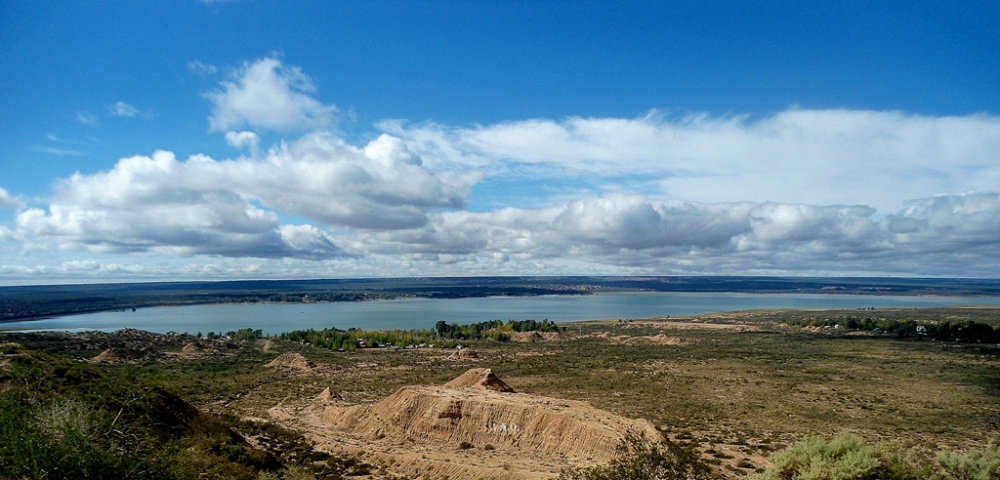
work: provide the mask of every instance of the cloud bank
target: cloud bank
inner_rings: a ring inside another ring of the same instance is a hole
[[[875,209],[863,206],[820,206],[768,203],[723,203],[707,204],[674,200],[658,202],[639,196],[614,195],[583,198],[558,207],[541,210],[506,209],[487,213],[451,212],[437,216],[422,229],[382,232],[367,237],[371,249],[378,253],[432,261],[443,255],[477,257],[479,261],[500,259],[504,263],[536,264],[559,269],[590,264],[606,271],[657,273],[804,273],[829,272],[874,274],[897,273],[940,275],[994,275],[1000,258],[1000,193],[983,193],[934,197],[910,201],[906,209],[880,219],[874,218]]]
[[[208,126],[244,156],[220,160],[198,154],[181,161],[168,150],[121,159],[106,171],[59,179],[50,198],[26,203],[0,188],[0,207],[12,221],[0,225],[0,275],[10,278],[285,278],[355,276],[554,274],[810,274],[997,276],[1000,258],[1000,116],[937,117],[898,112],[790,109],[769,117],[650,114],[640,118],[533,119],[467,127],[393,120],[377,124],[382,131],[364,146],[351,145],[329,131],[338,110],[314,98],[315,86],[301,70],[267,58],[240,66],[206,96],[213,107]],[[298,137],[267,148],[261,145],[263,131],[297,132]],[[141,115],[141,111],[120,101],[112,112],[122,116]],[[196,61],[190,69],[206,76],[215,70]]]
[[[461,208],[471,185],[456,176],[446,180],[421,167],[419,158],[411,154],[399,140],[383,135],[359,150],[325,133],[313,133],[293,143],[274,148],[262,159],[243,158],[219,162],[201,154],[179,162],[171,152],[158,151],[150,157],[138,156],[120,160],[111,171],[90,175],[77,174],[59,183],[48,209],[30,208],[17,215],[16,229],[27,236],[57,242],[60,248],[122,253],[156,251],[185,255],[215,255],[233,257],[298,258],[321,259],[345,255],[330,233],[311,224],[283,225],[279,214],[303,216],[332,230],[343,227],[377,229],[412,228],[426,224],[429,212],[436,208]]]
[[[435,161],[429,165],[445,168],[466,167],[486,169],[497,175],[543,176],[610,179],[624,175],[647,177],[662,196],[704,202],[771,202],[822,205],[863,203],[888,214],[902,207],[902,200],[939,194],[996,190],[1000,182],[1000,117],[977,115],[961,117],[931,117],[904,113],[846,110],[807,110],[794,108],[770,117],[756,120],[743,116],[716,118],[702,113],[668,120],[655,113],[638,119],[572,117],[561,121],[540,119],[465,128],[388,121],[381,124],[384,130],[404,140],[413,152]]]

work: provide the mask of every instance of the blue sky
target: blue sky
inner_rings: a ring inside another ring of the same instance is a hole
[[[426,275],[619,274],[943,275],[995,277],[1000,263],[1000,7],[992,2],[301,2],[179,0],[171,2],[8,2],[0,16],[0,279],[0,284],[200,279]]]

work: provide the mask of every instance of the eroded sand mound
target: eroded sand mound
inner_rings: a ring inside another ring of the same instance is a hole
[[[336,400],[341,399],[341,396],[337,393],[332,391],[330,387],[327,387],[314,399],[318,402],[330,402]]]
[[[531,343],[543,341],[562,340],[572,337],[564,332],[541,332],[533,331],[531,332],[515,332],[511,334],[511,340],[518,342],[529,342]]]
[[[290,422],[311,431],[320,445],[367,454],[394,465],[407,475],[448,475],[452,480],[501,477],[532,479],[554,478],[561,469],[571,465],[586,465],[606,462],[614,457],[616,444],[628,432],[642,434],[651,440],[662,437],[648,421],[624,418],[596,408],[586,402],[558,399],[514,392],[489,369],[473,369],[443,386],[409,386],[401,388],[378,404],[345,407],[331,406],[313,409],[300,417],[278,408],[271,410],[275,420]]]
[[[606,331],[587,335],[586,337],[603,339],[613,344],[624,345],[636,345],[647,344],[676,346],[687,345],[692,342],[688,340],[680,337],[669,336],[661,333],[656,335],[648,336],[614,335]]]
[[[118,348],[110,348],[103,351],[96,356],[91,358],[91,361],[97,363],[111,363],[132,361],[141,359],[147,356],[149,352],[145,350],[126,349]]]
[[[295,352],[288,352],[281,354],[265,366],[271,368],[276,368],[298,374],[308,375],[314,373],[317,365],[300,354]]]
[[[460,376],[444,385],[450,388],[461,388],[466,387],[510,393],[514,393],[514,390],[495,375],[491,369],[483,368],[478,368],[469,370]]]
[[[657,345],[686,345],[688,342],[682,338],[678,337],[668,336],[662,333],[654,336],[633,337],[629,343],[651,343]]]
[[[204,347],[198,343],[192,342],[184,345],[181,350],[182,353],[195,354],[204,352]]]
[[[451,359],[478,359],[479,356],[477,351],[466,348],[462,349],[459,349],[453,352],[449,357]]]

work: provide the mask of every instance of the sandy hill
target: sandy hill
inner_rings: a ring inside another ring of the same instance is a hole
[[[392,464],[403,474],[412,475],[448,476],[452,480],[483,478],[553,478],[566,466],[601,463],[613,459],[618,441],[629,431],[642,434],[651,439],[660,439],[660,435],[648,421],[625,418],[596,408],[586,402],[566,400],[514,392],[489,369],[473,369],[443,386],[404,386],[378,404],[343,407],[335,406],[316,407],[305,415],[297,417],[279,409],[271,410],[274,417],[311,431],[316,441],[331,448],[369,454],[374,460]]]
[[[478,359],[480,358],[477,351],[466,348],[462,348],[454,351],[449,357],[451,359]]]
[[[315,373],[317,365],[299,353],[293,352],[287,352],[281,354],[265,366],[271,368],[277,368],[294,374],[307,375]]]
[[[460,376],[444,385],[450,388],[465,388],[463,387],[482,389],[508,393],[514,393],[514,390],[495,375],[491,369],[481,368],[477,368],[469,370]]]
[[[108,348],[96,356],[89,359],[93,362],[98,363],[107,363],[126,362],[138,360],[151,355],[152,351],[144,349],[142,350],[123,348]]]

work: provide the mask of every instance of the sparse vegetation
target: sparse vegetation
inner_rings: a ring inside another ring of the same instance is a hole
[[[917,448],[907,447],[900,442],[881,443],[870,445],[858,438],[847,434],[842,434],[830,439],[819,437],[807,438],[772,456],[773,465],[756,478],[761,480],[1000,480],[1000,449],[991,440],[983,450],[974,450],[964,454],[948,451],[941,451],[937,453],[935,462]]]
[[[627,435],[617,447],[619,456],[607,464],[591,467],[565,469],[559,476],[559,480],[712,480],[721,478],[700,456],[693,448],[667,440],[657,443],[640,436]]]
[[[129,368],[109,369],[72,361],[23,348],[12,348],[7,346],[0,364],[0,478],[22,479],[74,479],[97,478],[148,479],[196,479],[316,478],[312,475],[351,472],[368,467],[352,457],[335,457],[314,451],[301,435],[270,424],[249,424],[229,415],[216,415],[204,412]],[[260,443],[274,448],[256,448],[244,438],[244,434],[253,434]]]
[[[349,455],[315,450],[293,427],[268,424],[268,409],[278,404],[305,407],[328,386],[347,404],[376,403],[405,385],[445,384],[473,365],[492,368],[517,391],[587,402],[616,414],[650,420],[675,444],[691,449],[720,475],[743,478],[819,433],[827,437],[848,430],[866,451],[901,454],[880,461],[931,469],[931,479],[983,479],[1000,457],[996,444],[986,442],[1000,430],[1000,350],[990,343],[969,343],[842,328],[792,328],[788,326],[870,317],[920,325],[998,325],[998,308],[937,308],[824,311],[756,311],[707,315],[679,321],[594,322],[573,324],[555,340],[509,342],[481,339],[460,340],[479,353],[479,360],[455,360],[440,349],[359,349],[343,352],[290,337],[235,341],[238,331],[228,340],[146,334],[4,334],[0,339],[0,385],[5,436],[0,442],[0,478],[40,478],[29,472],[8,469],[16,450],[27,452],[11,432],[55,452],[67,448],[81,454],[79,466],[101,457],[102,468],[129,468],[140,465],[155,478],[192,478],[193,472],[210,472],[214,478],[296,478],[349,476],[365,471],[388,475],[394,467],[375,468]],[[198,424],[167,431],[144,424],[156,402],[166,398],[181,399],[227,430],[237,432],[258,451],[268,452],[279,465],[270,470],[260,464],[265,458],[237,446],[243,443]],[[260,367],[287,351],[299,352],[320,367],[305,375]],[[139,348],[149,344],[158,354],[117,363],[91,364],[84,361],[111,347]],[[478,443],[466,452],[450,444],[452,455],[502,456],[504,449]],[[180,355],[181,346],[199,341],[204,351]],[[105,436],[110,424],[137,437]],[[670,345],[650,341],[661,334],[685,341]],[[19,470],[29,456],[43,463],[44,457],[17,452]],[[427,331],[438,347],[445,343],[432,328]]]

